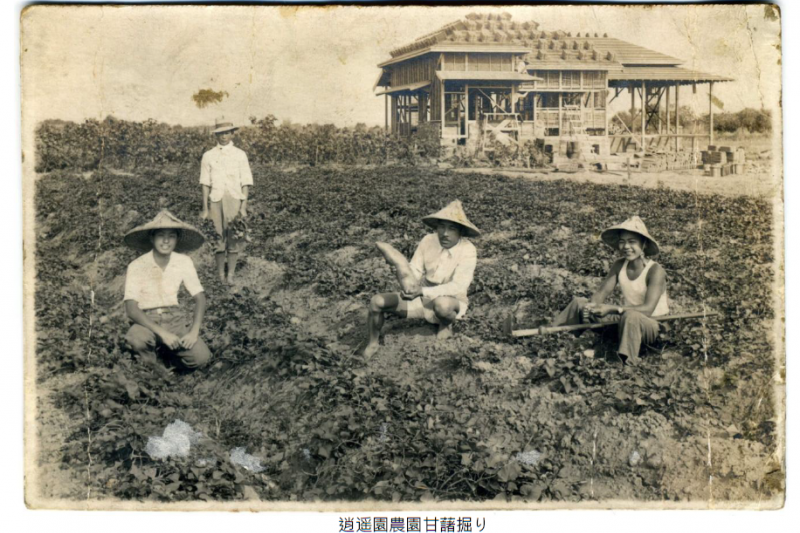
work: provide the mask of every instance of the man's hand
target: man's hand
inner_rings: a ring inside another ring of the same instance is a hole
[[[204,207],[201,212],[200,217],[201,220],[205,220],[208,219],[209,215],[209,213],[207,207]]]
[[[422,296],[422,289],[420,288],[412,293],[400,292],[402,299],[407,300],[413,300],[417,298]]]
[[[605,304],[590,304],[585,306],[591,315],[598,318],[607,316],[607,315],[615,313],[618,307],[614,306]]]
[[[168,331],[164,331],[160,336],[163,344],[164,344],[174,351],[181,347],[181,338],[174,334]]]
[[[189,350],[194,346],[197,341],[199,337],[199,332],[194,330],[190,330],[189,332],[180,339],[180,344],[184,349]]]

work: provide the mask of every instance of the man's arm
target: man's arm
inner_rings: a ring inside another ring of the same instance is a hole
[[[248,195],[250,186],[243,186],[242,189],[243,200],[242,201],[240,210],[242,217],[247,217],[247,211]]]
[[[199,182],[200,182],[202,189],[202,209],[201,218],[206,219],[208,216],[208,200],[210,192],[211,184],[210,166],[207,155],[204,155],[201,161],[201,173]]]
[[[189,332],[180,339],[180,345],[185,349],[191,349],[198,340],[201,327],[207,305],[205,292],[199,292],[194,295],[195,307],[192,325]]]
[[[606,277],[595,291],[590,298],[590,302],[594,304],[602,304],[612,293],[616,286],[619,273],[624,260],[621,259],[613,263]]]
[[[467,294],[468,289],[473,279],[477,261],[477,256],[473,247],[459,262],[454,271],[451,281],[431,287],[426,287],[422,288],[422,295],[432,299],[441,296],[455,296],[463,294]]]
[[[135,323],[148,329],[158,336],[170,349],[176,349],[180,346],[181,340],[178,336],[151,321],[147,316],[140,308],[136,300],[129,299],[124,302],[127,316]]]
[[[210,191],[210,187],[206,185],[202,185],[202,209],[201,218],[204,219],[208,217],[208,202]]]
[[[647,289],[645,297],[645,301],[642,305],[632,306],[621,306],[599,305],[593,312],[599,316],[604,316],[608,314],[630,311],[640,312],[646,316],[651,316],[656,307],[661,296],[666,289],[666,274],[664,270],[660,265],[656,264],[648,271],[646,282],[647,282]]]

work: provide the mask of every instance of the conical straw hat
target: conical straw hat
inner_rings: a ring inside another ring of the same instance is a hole
[[[154,230],[163,229],[174,229],[180,231],[180,237],[175,248],[176,252],[183,253],[195,250],[201,247],[205,240],[201,232],[192,226],[183,222],[166,210],[161,210],[152,221],[137,227],[127,233],[124,238],[124,243],[131,248],[143,252],[149,252],[153,247],[150,238],[150,232]]]
[[[601,238],[606,244],[615,249],[618,249],[619,236],[621,231],[627,231],[638,234],[645,238],[644,252],[646,256],[656,256],[659,252],[659,245],[649,233],[643,221],[637,216],[633,216],[622,223],[611,227],[605,230],[601,234]]]
[[[467,217],[459,200],[455,200],[439,211],[433,214],[427,216],[422,219],[425,224],[435,229],[438,221],[443,220],[453,222],[460,225],[464,228],[463,235],[471,237],[477,237],[481,234],[477,227],[470,222]]]

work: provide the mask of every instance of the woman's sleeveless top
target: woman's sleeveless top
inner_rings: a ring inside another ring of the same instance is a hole
[[[626,305],[629,306],[638,306],[644,304],[647,290],[647,275],[650,268],[656,263],[652,260],[648,262],[638,277],[632,281],[628,278],[627,271],[628,260],[626,260],[622,266],[618,278],[621,291]],[[667,299],[667,291],[665,290],[660,297],[658,302],[651,316],[658,316],[667,315],[669,311]]]

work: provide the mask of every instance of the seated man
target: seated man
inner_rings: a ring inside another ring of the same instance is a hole
[[[649,317],[669,314],[666,287],[666,273],[658,263],[645,257],[658,255],[659,249],[658,244],[649,234],[643,222],[637,215],[622,223],[605,230],[601,235],[602,240],[611,247],[619,251],[622,257],[613,263],[608,274],[590,299],[576,298],[552,320],[551,326],[570,325],[589,322],[618,322],[619,346],[617,352],[623,363],[631,363],[637,360],[642,342],[649,344],[656,340],[659,330],[659,323]],[[607,305],[603,303],[618,285],[624,300],[624,306]]]
[[[437,230],[435,234],[429,234],[422,239],[409,264],[413,273],[420,280],[419,287],[414,293],[385,293],[374,296],[370,302],[368,320],[368,343],[363,354],[367,359],[378,351],[380,332],[384,322],[384,313],[389,312],[404,318],[424,318],[427,322],[438,325],[437,338],[442,339],[452,336],[452,323],[465,315],[468,305],[467,290],[473,279],[477,258],[475,247],[466,237],[477,237],[481,233],[466,217],[460,201],[456,200],[438,212],[423,218],[423,223]]]
[[[168,377],[167,369],[157,361],[156,348],[162,345],[175,354],[186,368],[193,369],[206,365],[212,356],[199,334],[206,307],[206,298],[192,260],[182,253],[197,249],[203,244],[204,238],[198,230],[180,221],[164,209],[152,221],[130,231],[124,238],[125,244],[134,249],[146,253],[131,262],[127,269],[124,300],[126,314],[134,323],[126,334],[126,339],[131,348],[143,360]],[[187,314],[178,306],[178,293],[182,283],[195,300],[194,318],[189,322]]]

